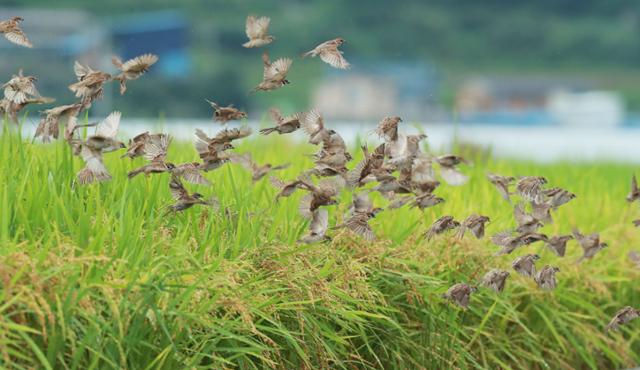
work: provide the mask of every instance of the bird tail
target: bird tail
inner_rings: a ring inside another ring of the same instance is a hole
[[[270,128],[266,128],[259,130],[260,134],[264,135],[268,135],[278,130],[277,129],[276,127],[272,127]]]
[[[143,172],[143,169],[141,168],[137,169],[136,169],[129,172],[128,173],[127,175],[129,179],[131,179]]]
[[[316,55],[315,50],[311,50],[311,51],[306,52],[302,54],[301,53],[301,58],[303,59],[309,56],[313,57],[314,56]]]

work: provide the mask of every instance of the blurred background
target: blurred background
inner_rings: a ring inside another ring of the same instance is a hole
[[[36,47],[32,50],[17,47],[5,41],[0,42],[0,73],[5,82],[22,67],[26,74],[38,76],[40,93],[57,99],[56,104],[67,104],[75,100],[67,86],[74,81],[73,66],[74,59],[110,73],[115,71],[110,61],[112,55],[130,58],[145,53],[155,53],[161,58],[146,76],[130,83],[128,92],[121,97],[112,83],[103,100],[93,106],[91,114],[99,117],[114,109],[121,110],[133,128],[160,121],[172,128],[200,124],[212,116],[206,98],[246,110],[252,122],[267,120],[266,109],[274,105],[287,114],[317,106],[324,114],[329,124],[347,131],[345,137],[366,131],[386,115],[397,115],[429,135],[431,145],[446,147],[455,137],[492,148],[495,153],[544,160],[601,158],[640,162],[640,41],[640,2],[621,0],[549,0],[527,1],[497,0],[408,0],[397,2],[370,0],[366,2],[330,0],[306,1],[222,1],[112,0],[108,1],[48,0],[3,0],[0,17],[24,16],[23,28]],[[264,49],[243,49],[245,20],[248,14],[271,16],[270,32],[277,40],[267,47],[273,57],[294,57],[289,86],[270,93],[247,94],[262,78],[261,54]],[[323,41],[340,36],[348,40],[342,47],[353,68],[346,71],[334,69],[316,59],[299,60],[298,56]],[[31,126],[36,124],[38,107],[30,107]]]

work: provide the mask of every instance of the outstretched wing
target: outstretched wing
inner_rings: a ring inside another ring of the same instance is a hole
[[[121,112],[115,111],[110,114],[102,121],[98,125],[96,128],[96,136],[108,138],[115,138],[118,132],[121,116]]]

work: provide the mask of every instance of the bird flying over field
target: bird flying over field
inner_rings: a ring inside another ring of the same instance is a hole
[[[609,246],[608,244],[600,241],[599,233],[596,232],[589,235],[585,235],[581,234],[577,228],[574,228],[572,233],[575,239],[576,239],[583,249],[583,254],[577,262],[579,263],[587,259],[591,259],[601,250]]]
[[[536,232],[539,228],[543,226],[542,222],[529,213],[525,212],[523,203],[518,203],[514,208],[514,217],[518,225],[516,231],[523,234]]]
[[[469,306],[471,294],[477,291],[477,287],[469,285],[465,283],[458,283],[449,288],[446,293],[442,294],[442,298],[446,299],[456,304],[462,308],[466,310]]]
[[[482,281],[482,285],[494,290],[495,292],[499,293],[503,291],[505,287],[507,278],[510,276],[510,273],[507,271],[499,269],[492,269],[484,275]]]
[[[419,195],[414,198],[410,205],[410,208],[418,208],[421,210],[435,206],[445,201],[444,199],[433,194],[427,193],[428,194]]]
[[[604,330],[609,331],[616,331],[620,326],[628,323],[631,321],[636,319],[640,317],[640,310],[634,308],[630,306],[626,306],[616,312],[616,313]]]
[[[0,100],[0,118],[6,114],[8,118],[11,122],[15,124],[19,124],[19,119],[18,115],[27,105],[34,104],[46,104],[53,103],[55,99],[47,97],[29,97],[23,102],[18,104],[11,101],[5,98]]]
[[[376,217],[383,209],[378,207],[374,207],[370,199],[366,193],[358,193],[353,195],[353,200],[349,215],[345,222],[334,227],[331,229],[337,229],[346,228],[359,235],[368,241],[376,240],[375,234],[369,223],[370,220]]]
[[[49,142],[52,137],[56,140],[59,136],[59,128],[60,124],[75,126],[77,125],[77,117],[81,109],[81,105],[78,103],[59,106],[42,111],[42,116],[35,133],[36,138],[41,137],[43,142]]]
[[[171,194],[175,201],[175,203],[170,206],[168,212],[180,212],[190,208],[196,205],[202,205],[212,207],[218,207],[218,201],[214,196],[206,201],[201,193],[189,193],[177,177],[172,177],[169,184]]]
[[[34,46],[22,30],[19,24],[25,20],[21,17],[15,16],[7,20],[0,22],[0,33],[2,33],[6,39],[15,44],[24,47],[31,48]]]
[[[545,203],[549,205],[551,208],[556,209],[561,206],[576,198],[576,195],[564,189],[558,187],[554,187],[549,189],[543,190],[543,194],[548,197],[547,201]]]
[[[101,182],[110,180],[111,176],[108,171],[103,162],[103,153],[111,152],[125,147],[124,143],[116,139],[119,128],[121,113],[116,110],[96,125],[95,133],[89,136],[84,140],[72,139],[72,146],[74,149],[74,154],[81,156],[85,163],[85,167],[77,174],[78,183],[82,185],[94,182]]]
[[[544,202],[544,198],[543,187],[547,183],[547,179],[543,177],[526,176],[519,179],[516,184],[516,193],[520,195],[525,201],[529,201],[534,202],[540,204]]]
[[[402,123],[402,118],[397,116],[387,116],[382,119],[378,124],[374,132],[382,139],[386,142],[394,141],[398,139],[398,126],[401,121]]]
[[[199,155],[203,162],[202,167],[203,171],[208,171],[217,169],[223,164],[229,161],[229,156],[223,152],[234,148],[231,142],[249,136],[252,132],[251,128],[245,126],[239,128],[225,129],[221,130],[212,138],[208,137],[202,130],[196,129],[194,144]]]
[[[504,200],[510,202],[510,194],[509,187],[512,182],[515,181],[515,178],[511,176],[504,176],[491,173],[487,173],[487,178],[496,188]]]
[[[82,103],[83,109],[89,108],[94,100],[101,99],[104,93],[103,87],[106,82],[111,80],[111,75],[107,73],[98,70],[94,70],[88,66],[83,65],[76,60],[74,66],[74,71],[78,81],[68,86],[72,92],[74,92],[75,96],[82,99]]]
[[[262,165],[260,165],[253,161],[249,153],[245,153],[240,155],[233,155],[229,156],[230,162],[239,164],[252,173],[252,181],[255,182],[261,179],[265,176],[271,172],[288,168],[290,164],[286,164],[275,166],[269,163]]]
[[[552,290],[556,288],[557,284],[556,274],[561,270],[557,267],[553,267],[549,265],[545,265],[541,270],[536,273],[534,280],[538,286],[542,289],[547,290]]]
[[[468,177],[460,172],[457,168],[458,165],[462,163],[469,163],[464,158],[459,156],[453,155],[444,155],[436,158],[436,162],[440,165],[440,174],[447,184],[454,186],[459,186],[464,184],[468,181]]]
[[[265,16],[257,17],[253,15],[249,15],[246,20],[246,34],[249,40],[249,41],[241,45],[246,48],[251,48],[260,47],[268,44],[275,40],[275,37],[267,34],[270,23],[270,18]]]
[[[120,94],[123,95],[127,89],[126,82],[137,79],[148,71],[152,65],[154,65],[158,60],[158,56],[153,54],[144,54],[128,60],[124,62],[117,56],[112,56],[112,62],[114,66],[120,70],[121,73],[112,78],[120,83]]]
[[[317,145],[324,141],[330,134],[329,130],[324,127],[324,120],[322,115],[320,111],[314,108],[307,112],[301,113],[299,118],[301,127],[309,137],[309,143],[312,144]]]
[[[635,175],[632,176],[631,184],[631,188],[626,198],[627,201],[631,203],[639,199],[640,199],[640,189],[638,186],[637,179]]]
[[[548,239],[546,235],[538,233],[513,234],[513,231],[509,230],[492,235],[492,242],[503,248],[495,254],[500,255],[509,254],[519,247],[531,244],[540,241],[545,241]]]
[[[515,259],[512,263],[512,268],[519,274],[523,276],[528,277],[534,278],[536,271],[535,263],[540,257],[536,254],[526,254],[528,255],[521,256]]]
[[[328,211],[325,209],[316,209],[312,214],[311,221],[309,225],[309,233],[300,239],[299,242],[307,244],[311,244],[319,242],[326,241],[330,240],[330,237],[326,236],[326,233],[328,229]]]
[[[230,121],[234,120],[238,120],[242,119],[247,118],[247,113],[243,112],[236,108],[231,105],[224,107],[219,105],[215,102],[208,100],[206,100],[211,106],[214,110],[213,116],[213,120],[222,124],[225,124]]]
[[[148,135],[146,141],[142,147],[142,156],[149,162],[141,167],[133,170],[128,173],[129,180],[139,174],[143,173],[147,176],[151,174],[169,172],[172,165],[166,162],[167,151],[172,138],[165,134],[155,134],[153,135]]]
[[[468,230],[478,239],[484,238],[485,230],[485,224],[490,221],[489,217],[481,215],[472,214],[463,221],[457,233],[457,238],[463,238],[466,231]]]
[[[5,99],[15,104],[22,104],[31,99],[36,99],[41,97],[41,96],[36,88],[35,83],[38,79],[34,76],[24,76],[21,68],[17,75],[13,75],[11,79],[3,85]]]
[[[343,186],[334,179],[327,179],[320,181],[317,186],[307,179],[302,179],[299,185],[300,189],[308,191],[308,194],[306,195],[300,200],[299,211],[302,216],[306,218],[311,218],[313,212],[321,206],[325,206],[338,204],[338,202],[335,198]]]
[[[459,227],[460,223],[451,216],[446,215],[436,220],[428,230],[424,234],[425,239],[430,240],[436,235],[444,233],[447,231],[452,230]]]
[[[276,196],[276,202],[282,197],[288,197],[294,193],[298,189],[302,187],[303,181],[299,179],[288,182],[285,182],[273,176],[269,178],[271,183],[276,189],[279,189],[279,193]]]
[[[290,83],[287,79],[287,75],[292,63],[292,59],[288,58],[281,58],[270,63],[268,51],[265,51],[262,56],[263,64],[263,79],[251,92],[262,91],[272,91]]]
[[[343,38],[338,38],[321,43],[312,50],[307,52],[302,55],[302,59],[308,56],[314,57],[319,56],[322,61],[330,65],[335,68],[342,69],[347,69],[351,66],[344,57],[342,51],[338,49],[345,41]]]
[[[556,255],[560,257],[565,257],[567,242],[575,238],[571,235],[560,235],[558,236],[553,236],[546,241],[546,246]]]
[[[346,178],[347,184],[352,188],[360,187],[365,184],[370,175],[376,176],[376,175],[381,173],[382,167],[384,163],[384,158],[385,144],[380,144],[373,152],[369,152],[368,147],[365,145],[361,147],[364,157],[352,170],[347,173]]]
[[[276,124],[276,126],[262,129],[261,128],[260,133],[264,135],[268,135],[271,133],[276,132],[281,135],[284,134],[291,133],[299,129],[301,125],[300,122],[300,117],[303,113],[296,113],[285,118],[277,108],[272,108],[269,111],[272,119]]]

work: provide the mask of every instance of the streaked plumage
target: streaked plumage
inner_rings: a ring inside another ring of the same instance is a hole
[[[338,49],[345,41],[343,38],[337,38],[322,43],[317,46],[312,50],[305,53],[301,56],[304,58],[308,56],[314,57],[319,56],[322,61],[330,65],[335,68],[342,69],[347,69],[351,66],[346,60],[343,55],[342,51]]]
[[[468,163],[465,159],[459,156],[453,155],[444,155],[436,158],[436,162],[440,165],[440,174],[445,181],[450,185],[455,186],[459,186],[464,184],[468,181],[468,177],[460,172],[457,168],[458,165],[462,163]]]
[[[251,92],[262,91],[272,91],[290,83],[287,79],[287,74],[293,62],[291,58],[282,58],[278,59],[273,62],[270,62],[268,52],[265,51],[262,56],[263,64],[263,79]]]
[[[76,97],[82,99],[82,104],[84,109],[90,107],[92,102],[98,99],[102,98],[104,92],[103,87],[105,82],[111,80],[111,75],[107,73],[98,70],[94,70],[88,66],[83,65],[75,60],[74,69],[78,82],[69,85],[69,89],[74,93]]]
[[[444,199],[433,194],[425,194],[416,196],[410,206],[410,208],[418,208],[422,210],[435,206],[445,201]]]
[[[481,215],[472,214],[464,220],[459,229],[457,235],[458,238],[462,238],[467,230],[471,231],[474,236],[478,239],[483,238],[485,233],[485,224],[490,221],[489,217]]]
[[[640,310],[634,308],[630,306],[626,306],[618,311],[616,313],[604,330],[609,331],[616,331],[620,326],[628,323],[631,321],[636,319],[640,317]]]
[[[75,141],[73,145],[75,154],[79,154],[85,162],[85,166],[77,175],[78,183],[83,185],[95,182],[100,182],[110,180],[111,176],[105,166],[102,157],[103,153],[114,151],[125,147],[124,143],[121,142],[116,139],[120,123],[121,113],[117,111],[113,112],[97,125],[94,135],[89,136],[83,141]]]
[[[607,247],[609,245],[600,241],[599,233],[593,233],[589,235],[585,235],[581,234],[577,228],[574,228],[572,233],[575,239],[576,239],[583,249],[583,254],[577,262],[580,263],[586,259],[590,259],[594,257],[599,251]]]
[[[518,203],[514,208],[514,217],[518,225],[516,231],[520,233],[530,233],[535,232],[544,225],[532,215],[524,211],[524,207],[522,203]]]
[[[561,270],[557,267],[553,267],[549,265],[545,265],[541,270],[536,273],[534,280],[541,289],[548,290],[552,290],[556,288],[558,282],[557,281],[556,274]]]
[[[0,22],[0,33],[2,33],[6,39],[15,44],[23,47],[32,48],[33,44],[31,42],[22,30],[20,24],[24,19],[21,17],[15,16],[7,20]]]
[[[576,195],[564,189],[558,187],[554,187],[549,189],[543,190],[543,194],[549,198],[546,203],[550,205],[551,207],[555,209],[563,205],[576,198]]]
[[[512,182],[515,181],[515,178],[511,176],[503,176],[491,173],[487,173],[487,178],[496,188],[504,200],[510,202],[510,194],[509,187]]]
[[[398,137],[398,126],[402,119],[397,116],[389,116],[383,118],[378,124],[375,130],[379,137],[386,142],[395,141]]]
[[[63,105],[42,111],[42,116],[35,133],[36,138],[41,137],[43,142],[49,142],[52,137],[56,140],[59,136],[60,128],[60,124],[76,126],[77,122],[77,117],[81,108],[81,104],[75,103],[77,104]]]
[[[565,257],[567,242],[573,239],[573,235],[560,235],[558,236],[553,236],[546,241],[546,246],[556,255],[560,257]]]
[[[446,293],[443,294],[442,297],[458,305],[464,309],[468,308],[470,302],[470,298],[471,294],[477,291],[477,287],[462,283],[458,283],[449,288]]]
[[[166,162],[167,151],[170,143],[171,143],[171,137],[165,134],[156,134],[152,136],[150,134],[142,149],[143,157],[149,162],[141,167],[133,170],[128,173],[128,178],[131,179],[139,174],[143,173],[147,176],[154,173],[160,173],[169,172],[173,165]]]
[[[536,254],[526,254],[528,255],[521,256],[515,259],[512,263],[512,268],[519,274],[526,277],[534,278],[536,271],[535,263],[540,257]]]
[[[4,90],[4,97],[9,101],[16,104],[22,104],[31,99],[36,99],[40,97],[40,95],[35,85],[37,78],[34,76],[24,76],[22,69],[20,69],[18,75],[13,75],[11,79],[2,86]]]
[[[317,186],[307,180],[301,180],[299,188],[310,192],[300,200],[299,211],[302,216],[306,218],[311,218],[313,212],[321,206],[335,205],[339,202],[335,198],[338,194],[342,186],[335,180],[328,180],[326,179],[321,181]]]
[[[271,184],[275,187],[280,190],[276,197],[276,202],[282,197],[287,197],[291,195],[298,189],[299,189],[302,184],[302,180],[298,179],[290,182],[285,182],[277,178],[272,176],[270,179]]]
[[[270,18],[265,16],[257,17],[253,15],[249,15],[246,20],[246,24],[245,28],[246,34],[249,40],[241,46],[247,48],[251,48],[260,47],[268,44],[275,40],[275,37],[267,34],[270,23]]]
[[[218,207],[218,202],[214,196],[207,200],[203,199],[202,193],[194,193],[190,194],[184,187],[183,185],[177,177],[172,177],[169,183],[170,192],[175,201],[175,203],[170,206],[168,212],[180,212],[190,208],[196,205],[202,205],[212,207]]]
[[[538,233],[513,234],[512,230],[508,230],[496,234],[492,236],[492,242],[497,245],[503,248],[495,254],[500,255],[509,254],[519,247],[535,243],[536,242],[549,240],[546,235]]]
[[[346,177],[347,183],[351,188],[355,188],[361,186],[365,183],[365,179],[370,175],[374,174],[381,169],[384,163],[385,144],[381,144],[372,152],[369,151],[366,145],[361,148],[365,157],[351,170],[347,173]]]
[[[484,275],[482,281],[482,285],[494,290],[495,292],[499,293],[503,291],[505,287],[507,278],[510,276],[510,273],[507,271],[499,269],[492,269]]]
[[[330,134],[329,130],[325,129],[324,124],[324,120],[320,111],[314,108],[307,112],[301,113],[299,118],[301,127],[309,137],[309,143],[312,144],[317,145],[324,141]]]
[[[113,78],[114,80],[119,81],[120,87],[120,94],[123,95],[127,89],[126,82],[137,79],[148,71],[152,65],[154,65],[158,60],[158,56],[153,54],[144,54],[128,60],[124,62],[117,56],[112,57],[112,64],[122,72]]]
[[[277,108],[270,108],[270,114],[272,119],[276,124],[276,126],[268,128],[261,129],[260,133],[264,135],[268,135],[271,133],[276,132],[281,135],[294,132],[299,129],[301,125],[300,120],[302,113],[299,112],[285,118]]]
[[[203,161],[202,168],[205,171],[215,170],[225,163],[229,161],[229,156],[224,153],[226,150],[233,149],[232,141],[240,139],[249,136],[252,132],[250,127],[245,126],[238,128],[229,128],[221,130],[212,138],[208,137],[202,130],[196,129],[194,144],[197,151],[200,157]]]
[[[214,110],[213,116],[213,120],[220,123],[225,124],[230,121],[243,119],[247,117],[247,113],[243,112],[236,108],[231,105],[223,107],[212,101],[206,100],[211,106]]]
[[[230,161],[241,165],[252,173],[252,181],[255,182],[261,179],[268,174],[273,171],[281,170],[289,167],[289,164],[274,166],[268,163],[263,165],[259,165],[253,161],[249,153],[245,153],[241,155],[233,155],[229,157]]]
[[[425,232],[424,237],[428,240],[432,240],[433,236],[444,233],[447,231],[452,230],[459,227],[460,223],[451,216],[446,215],[441,217],[435,221],[429,229]]]
[[[329,236],[326,236],[326,232],[328,229],[328,211],[325,209],[316,209],[312,214],[311,221],[309,225],[309,233],[298,241],[303,243],[310,244],[330,240]]]
[[[516,192],[526,201],[536,202],[536,203],[540,204],[544,202],[543,186],[547,183],[547,179],[543,177],[525,176],[517,180],[516,187]]]
[[[638,186],[637,179],[635,175],[633,175],[632,178],[630,191],[627,196],[626,199],[630,203],[640,199],[640,189]]]

